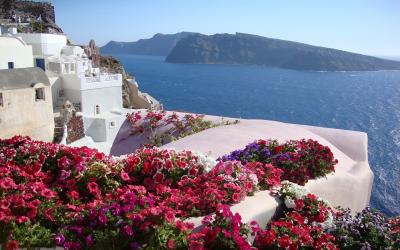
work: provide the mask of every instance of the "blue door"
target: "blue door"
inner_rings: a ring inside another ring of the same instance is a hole
[[[45,71],[45,60],[40,58],[37,58],[36,61],[36,66],[40,68],[44,71]]]
[[[8,62],[8,69],[14,69],[14,62]]]

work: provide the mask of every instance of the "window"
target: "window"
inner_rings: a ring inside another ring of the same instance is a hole
[[[3,95],[4,94],[0,93],[0,107],[3,107],[4,106]]]
[[[39,88],[35,89],[35,101],[45,100],[45,95],[44,88]]]
[[[110,124],[110,128],[114,128],[115,126],[115,121],[111,121]]]
[[[8,62],[8,69],[14,69],[14,62]]]
[[[100,114],[100,107],[101,106],[97,105],[95,107],[95,112],[96,116],[98,114]]]

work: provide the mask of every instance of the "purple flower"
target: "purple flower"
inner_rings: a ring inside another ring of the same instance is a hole
[[[135,250],[139,249],[140,245],[140,244],[136,242],[131,242],[133,243],[129,243],[131,244],[129,245],[131,250]]]
[[[60,177],[59,175],[59,180],[62,181],[68,178],[69,176],[70,178],[71,171],[61,170]]]
[[[80,243],[78,242],[66,242],[63,247],[64,247],[64,250],[67,250],[80,249]]]
[[[94,241],[92,237],[92,235],[88,235],[88,237],[87,235],[85,239],[86,245],[90,247],[90,246],[94,245]]]
[[[60,234],[59,234],[55,236],[55,242],[57,246],[62,246],[63,242],[64,244],[65,239],[64,235]]]

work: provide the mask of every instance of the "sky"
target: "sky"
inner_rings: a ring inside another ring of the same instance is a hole
[[[294,41],[376,56],[400,58],[400,0],[256,0],[107,0],[51,0],[56,10],[56,21],[72,41],[82,44],[88,43],[90,39],[95,39],[96,43],[101,46],[112,40],[117,41],[135,41],[139,39],[152,37],[156,33],[170,34],[185,31],[197,32],[209,35],[217,33],[232,33],[239,32],[259,35],[268,37]]]

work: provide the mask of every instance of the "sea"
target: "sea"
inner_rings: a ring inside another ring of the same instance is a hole
[[[232,117],[265,119],[293,123],[368,132],[369,143],[369,162],[375,175],[371,203],[372,207],[380,210],[388,216],[400,215],[400,71],[335,72],[317,72],[290,70],[257,66],[230,65],[180,64],[166,63],[163,57],[131,55],[113,55],[121,60],[128,72],[135,76],[141,90],[150,94],[160,101],[166,109]]]

